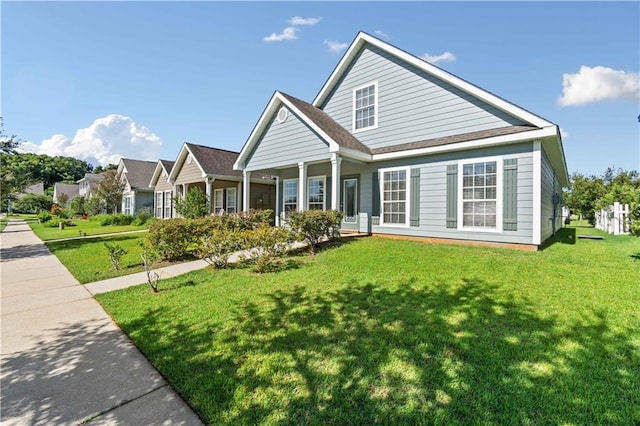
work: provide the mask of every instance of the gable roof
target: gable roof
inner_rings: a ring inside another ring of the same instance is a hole
[[[167,173],[167,179],[169,177],[175,163],[174,161],[160,159],[156,164],[153,174],[149,183],[149,188],[154,188],[163,172]]]
[[[121,158],[121,162],[124,167],[123,175],[129,184],[130,187],[135,190],[143,190],[150,191],[149,183],[157,164],[156,162]]]
[[[54,185],[54,189],[53,193],[55,198],[63,193],[67,195],[70,201],[79,194],[79,184],[75,183],[71,184],[67,183],[57,182]]]
[[[238,157],[239,153],[222,149],[193,144],[185,142],[179,153],[170,173],[169,178],[170,182],[174,182],[179,172],[182,168],[189,155],[191,155],[196,164],[202,173],[202,177],[213,176],[226,176],[238,178],[242,178],[242,172],[233,169],[234,163]]]
[[[511,115],[540,128],[554,125],[554,124],[532,113],[450,73],[424,60],[364,32],[359,32],[322,88],[312,103],[316,107],[322,108],[336,86],[340,81],[342,77],[348,70],[352,62],[367,45],[372,45],[412,65],[437,78],[442,80],[463,91]]]
[[[98,174],[90,173],[85,173],[84,177],[75,182],[79,183],[83,181],[94,182],[101,182],[104,178],[104,172],[100,173],[96,173]]]

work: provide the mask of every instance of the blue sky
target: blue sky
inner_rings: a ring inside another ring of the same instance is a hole
[[[183,141],[239,151],[275,89],[311,102],[360,29],[415,55],[428,58],[442,68],[561,126],[564,134],[563,142],[569,171],[600,175],[609,166],[640,170],[640,2],[452,2],[350,2],[183,2],[2,2],[2,106],[5,130],[28,142],[24,149],[52,155],[71,155],[97,164],[116,161],[119,156],[143,159],[175,159]]]

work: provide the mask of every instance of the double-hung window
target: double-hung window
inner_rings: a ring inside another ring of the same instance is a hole
[[[409,209],[408,202],[408,168],[402,168],[400,169],[395,169],[381,170],[382,217],[382,224],[404,225],[408,224]]]
[[[220,214],[221,212],[224,208],[224,189],[215,189],[214,192],[214,214]]]
[[[353,92],[353,130],[354,132],[377,127],[377,121],[378,95],[377,97],[378,87],[377,82],[374,82],[362,87],[356,88]]]
[[[131,196],[127,196],[125,197],[124,198],[124,204],[123,213],[129,215],[133,214],[132,213],[131,208]]]
[[[462,193],[462,226],[465,228],[474,228],[490,230],[496,230],[500,221],[499,184],[499,166],[500,168],[499,160],[487,160],[475,162],[462,162],[462,181],[461,185]]]
[[[165,191],[164,196],[164,207],[165,211],[164,216],[166,218],[171,218],[172,214],[172,192],[170,191]]]
[[[308,180],[308,210],[324,210],[325,206],[325,179],[324,175],[319,177],[310,177]]]
[[[226,191],[226,212],[229,213],[236,213],[237,211],[237,188],[227,188]]]
[[[163,208],[163,193],[161,192],[157,192],[155,193],[156,197],[155,202],[156,203],[155,208],[155,217],[160,218],[162,218]]]
[[[297,211],[298,185],[298,181],[295,179],[283,181],[283,211],[285,216],[292,212]]]

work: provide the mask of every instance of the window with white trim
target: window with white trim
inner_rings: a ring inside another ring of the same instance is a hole
[[[294,179],[290,180],[283,180],[283,211],[286,217],[288,213],[297,211],[298,183],[298,179]]]
[[[224,189],[215,189],[214,192],[214,214],[220,214],[221,210],[225,209],[224,208]]]
[[[155,217],[160,218],[162,218],[163,206],[163,193],[161,192],[156,192],[155,195],[155,204],[156,202],[155,209]]]
[[[353,91],[353,130],[354,132],[377,127],[377,82],[374,82],[363,87],[357,88]]]
[[[318,177],[312,177],[308,178],[308,199],[307,208],[310,210],[324,210],[325,206],[325,183],[326,179],[325,176],[320,176]]]
[[[408,195],[409,191],[408,174],[408,168],[395,169],[381,170],[381,186],[382,224],[408,225],[409,214]]]
[[[482,161],[470,163],[462,163],[462,227],[467,228],[475,228],[491,230],[496,230],[498,226],[500,213],[499,212],[500,206],[498,200],[500,186],[499,181],[499,167],[500,165],[498,160],[492,160],[490,161]]]
[[[131,215],[132,214],[131,209],[131,201],[132,201],[130,196],[126,196],[125,198],[124,196],[124,204],[123,213],[129,215]]]
[[[236,213],[237,211],[237,188],[227,188],[226,191],[226,212],[229,213]]]
[[[165,209],[164,216],[166,218],[171,218],[172,216],[172,192],[170,191],[165,191],[164,196],[164,211]]]

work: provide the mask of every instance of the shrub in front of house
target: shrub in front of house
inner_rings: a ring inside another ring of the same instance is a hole
[[[132,222],[133,225],[138,226],[144,225],[152,216],[150,208],[146,207],[144,207],[136,212],[135,217]]]
[[[281,263],[281,259],[295,240],[296,235],[290,229],[283,227],[274,227],[268,224],[263,224],[257,228],[245,231],[247,246],[251,248],[248,255],[248,259],[254,263],[254,271],[258,273],[265,273],[277,270]]]
[[[299,239],[304,241],[308,241],[310,252],[313,254],[321,241],[326,238],[331,239],[338,237],[340,233],[340,226],[343,216],[342,212],[331,210],[324,211],[320,210],[309,210],[307,211],[290,213],[286,221],[292,231],[296,233]]]
[[[37,217],[41,223],[45,223],[51,220],[53,216],[48,212],[47,211],[43,211],[39,213]]]

